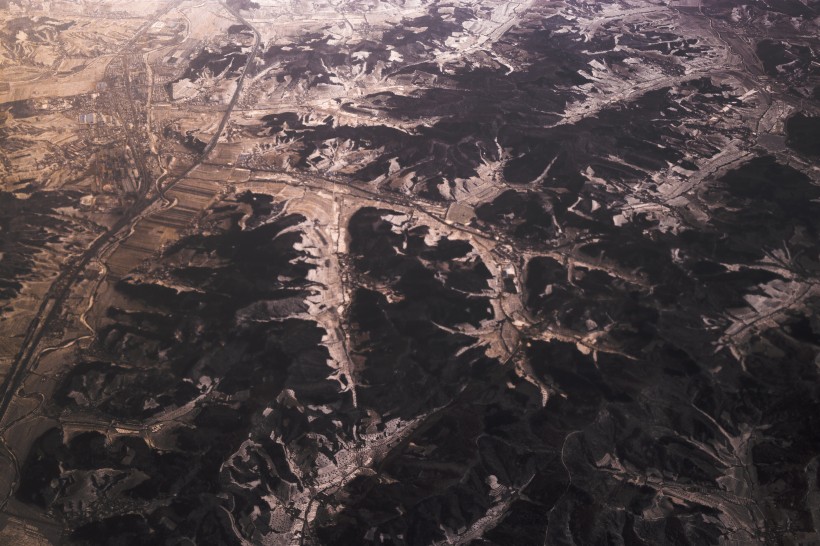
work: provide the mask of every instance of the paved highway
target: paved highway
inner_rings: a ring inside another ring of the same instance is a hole
[[[258,53],[261,41],[258,31],[236,12],[225,5],[225,7],[234,17],[253,30],[255,37],[254,45],[249,55],[231,100],[226,108],[217,130],[198,159],[189,168],[166,184],[159,193],[150,194],[151,185],[147,177],[141,181],[139,198],[110,229],[94,241],[86,251],[64,267],[47,292],[37,312],[28,327],[21,346],[0,388],[0,422],[1,424],[10,404],[31,365],[36,359],[37,349],[41,341],[48,332],[50,326],[60,315],[60,310],[64,301],[89,263],[98,257],[113,244],[119,244],[132,230],[133,226],[143,218],[150,207],[163,198],[163,193],[177,184],[204,161],[216,145],[229,119],[240,94],[247,71]],[[136,43],[137,39],[155,22],[179,3],[179,0],[154,16],[126,45],[126,49]],[[130,79],[126,76],[126,82],[130,86]],[[129,97],[132,93],[127,89]]]

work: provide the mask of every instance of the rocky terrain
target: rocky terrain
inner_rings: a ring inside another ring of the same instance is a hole
[[[813,545],[820,536],[820,5],[816,0],[404,1],[149,0],[95,2],[7,0],[0,10],[0,544],[395,545]]]

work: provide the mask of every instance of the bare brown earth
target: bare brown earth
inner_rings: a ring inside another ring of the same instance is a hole
[[[819,115],[818,3],[787,0],[741,3],[720,1],[321,2],[148,0],[83,3],[10,1],[0,6],[0,544],[594,544],[812,544],[820,529],[818,356],[820,352],[820,192],[816,146]]]

